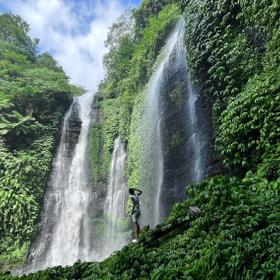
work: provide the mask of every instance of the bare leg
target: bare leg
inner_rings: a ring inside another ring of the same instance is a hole
[[[138,221],[135,222],[136,228],[136,237],[138,240],[138,238],[140,231],[140,227]]]

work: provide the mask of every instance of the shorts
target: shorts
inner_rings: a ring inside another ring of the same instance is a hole
[[[141,214],[140,210],[139,212],[135,212],[131,215],[132,221],[132,222],[136,223],[139,219]]]

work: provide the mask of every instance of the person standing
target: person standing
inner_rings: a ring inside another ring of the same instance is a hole
[[[139,235],[140,231],[140,226],[138,221],[141,215],[140,206],[140,196],[142,193],[142,191],[138,189],[134,188],[130,188],[129,191],[130,197],[133,204],[132,210],[131,213],[131,217],[132,221],[135,225],[135,235],[133,236],[136,238],[131,241],[135,244],[138,240]]]

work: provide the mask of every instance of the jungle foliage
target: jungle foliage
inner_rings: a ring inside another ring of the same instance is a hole
[[[279,96],[280,90],[278,78],[279,72],[280,47],[279,42],[279,20],[280,6],[278,1],[253,1],[249,0],[239,1],[224,0],[218,1],[191,1],[187,6],[185,15],[186,21],[186,42],[188,58],[193,74],[197,81],[202,87],[201,94],[213,104],[213,122],[216,132],[217,148],[221,154],[226,166],[242,175],[248,170],[253,169],[266,158],[265,154],[271,154],[271,150],[275,151],[274,159],[279,158],[279,126],[280,122],[279,113]]]
[[[12,264],[23,259],[27,251],[29,242],[36,236],[38,220],[42,199],[49,174],[59,127],[64,114],[71,102],[73,94],[80,94],[83,90],[69,84],[68,78],[60,67],[48,53],[38,54],[36,47],[38,40],[34,40],[28,35],[29,27],[20,17],[3,13],[0,17],[0,265],[7,269],[6,264]]]
[[[136,96],[140,94],[147,81],[151,74],[153,64],[163,44],[173,25],[179,17],[179,8],[173,4],[169,4],[165,6],[161,5],[159,13],[153,14],[142,20],[145,27],[139,31],[139,24],[137,22],[141,21],[138,17],[139,10],[135,10],[132,14],[128,14],[122,17],[113,25],[106,41],[109,52],[104,58],[104,64],[106,71],[106,76],[101,84],[99,89],[103,96],[102,109],[104,116],[104,123],[102,128],[104,133],[104,161],[103,161],[105,173],[108,172],[109,165],[113,148],[113,143],[118,134],[126,144],[128,140],[132,113],[134,106]],[[140,10],[145,8],[150,2],[144,1]]]
[[[186,22],[186,35],[185,40],[188,60],[194,82],[200,90],[200,98],[207,99],[212,106],[212,121],[215,134],[216,149],[229,173],[239,177],[226,177],[220,176],[209,179],[198,185],[186,188],[190,199],[175,206],[173,211],[165,223],[153,230],[147,230],[143,235],[142,245],[129,245],[101,264],[79,264],[63,271],[58,268],[57,273],[80,273],[82,279],[275,279],[280,277],[279,249],[280,243],[278,206],[279,194],[280,123],[279,46],[279,18],[280,10],[279,1],[228,0],[178,1],[151,1],[147,0],[133,13],[134,27],[129,30],[130,44],[123,47],[119,43],[116,50],[108,54],[114,57],[129,46],[133,50],[145,40],[145,32],[152,29],[151,20],[166,12],[168,5],[177,4],[183,12]],[[120,63],[107,65],[108,73],[114,73],[117,78],[110,88],[111,76],[109,75],[100,89],[105,93],[104,111],[106,115],[114,120],[110,133],[104,132],[108,144],[106,149],[108,159],[111,152],[113,140],[117,135],[121,135],[128,145],[128,169],[129,184],[137,185],[139,181],[139,143],[137,139],[137,126],[143,110],[143,87],[151,75],[152,65],[164,40],[172,28],[171,20],[164,30],[164,34],[150,53],[139,65],[145,70],[143,75],[140,70],[136,76],[129,66],[128,61],[132,61],[136,65],[132,54],[127,61],[119,56]],[[191,222],[187,209],[191,204],[201,208],[202,213],[199,218]],[[131,92],[125,87],[131,79],[134,83]],[[179,226],[180,220],[186,221],[186,227]],[[119,68],[121,62],[125,62],[123,66],[129,68]],[[124,94],[129,102],[124,103]]]
[[[236,177],[228,178],[221,176],[217,176],[205,181],[199,185],[193,185],[188,188],[187,192],[189,199],[184,202],[175,205],[167,221],[152,230],[144,230],[140,239],[140,243],[135,245],[128,245],[103,262],[97,263],[85,263],[77,262],[71,267],[64,268],[60,267],[50,269],[23,277],[21,279],[110,279],[142,279],[167,280],[174,279],[202,280],[271,279],[277,279],[280,266],[280,261],[278,257],[280,253],[280,237],[279,233],[280,227],[279,180],[269,182],[266,178],[257,177],[252,173],[248,173],[246,177],[242,179]],[[197,217],[192,216],[188,210],[190,206],[198,206],[202,213]],[[2,279],[10,279],[6,274]]]
[[[58,267],[22,277],[22,279],[211,279],[280,279],[280,221],[279,194],[280,134],[279,79],[280,69],[279,20],[280,6],[277,0],[258,1],[250,0],[235,0],[167,1],[144,0],[140,8],[122,17],[112,27],[107,40],[109,52],[104,59],[106,76],[99,89],[102,99],[98,101],[105,119],[102,125],[93,127],[92,138],[97,140],[101,132],[103,144],[98,149],[92,148],[92,157],[96,167],[100,158],[94,151],[104,151],[102,178],[107,176],[114,140],[119,134],[128,147],[128,176],[132,185],[137,184],[140,170],[137,151],[136,126],[143,108],[143,88],[151,74],[153,64],[164,42],[182,11],[186,21],[186,44],[187,56],[193,79],[200,90],[200,98],[206,98],[213,107],[212,116],[217,150],[227,169],[227,176],[212,177],[199,184],[187,187],[188,200],[175,205],[172,212],[166,221],[152,230],[148,229],[143,230],[140,244],[127,246],[102,263],[77,263],[70,267]],[[21,164],[36,161],[37,147],[48,142],[41,140],[46,137],[53,142],[57,126],[57,119],[47,119],[51,114],[43,114],[43,110],[50,110],[46,104],[37,111],[35,104],[47,95],[55,99],[57,92],[43,91],[45,82],[37,82],[31,69],[35,65],[60,76],[58,88],[49,80],[46,84],[55,89],[67,87],[62,73],[46,54],[43,58],[30,49],[33,43],[23,34],[15,45],[13,39],[2,40],[13,52],[8,60],[0,70],[7,78],[5,95],[0,95],[0,102],[5,114],[3,122],[14,124],[3,128],[1,152],[11,161],[9,172]],[[18,168],[20,177],[14,181],[14,176],[4,176],[13,183],[17,181],[18,187],[13,187],[13,204],[19,203],[15,211],[27,211],[37,213],[24,223],[25,230],[31,237],[33,232],[28,232],[38,214],[37,191],[35,187],[30,189],[24,180],[33,170]],[[39,90],[14,91],[18,81],[31,76],[36,80],[31,86]],[[30,198],[29,208],[16,200],[24,189],[30,190],[23,195]],[[190,206],[200,207],[201,212],[198,217],[192,217],[188,210]],[[29,137],[22,137],[22,144],[10,140],[17,139],[12,132],[17,131],[19,138],[27,128]],[[52,144],[40,158],[49,164]],[[19,233],[20,227],[16,227],[5,238],[6,243]],[[25,94],[35,103],[30,107],[21,100]],[[24,250],[13,250],[15,256],[21,255]],[[64,90],[60,97],[66,97],[65,93],[74,91]],[[17,101],[27,105],[17,107]],[[8,273],[0,279],[10,279]],[[39,126],[43,133],[36,134]],[[21,45],[26,39],[27,46]],[[25,69],[30,70],[29,74],[25,74]],[[23,222],[18,216],[19,225]],[[18,188],[23,190],[17,195]],[[44,182],[46,175],[39,182]]]

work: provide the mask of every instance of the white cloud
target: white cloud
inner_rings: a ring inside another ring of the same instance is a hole
[[[30,32],[32,36],[40,39],[39,45],[41,50],[50,52],[63,68],[73,83],[81,85],[94,92],[103,76],[102,57],[106,51],[104,44],[107,36],[108,28],[124,11],[127,7],[119,0],[76,1],[56,0],[16,0],[14,1],[8,1],[7,7],[12,13],[20,15],[29,23],[31,30]]]

